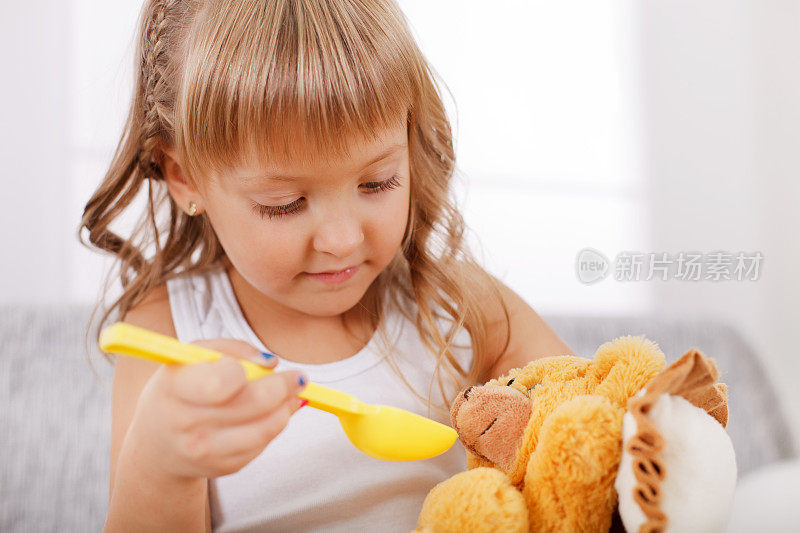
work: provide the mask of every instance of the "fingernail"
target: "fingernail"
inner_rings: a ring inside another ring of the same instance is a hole
[[[307,381],[306,377],[304,375],[300,374],[301,375],[298,375],[297,381],[300,386],[305,386],[305,385]]]
[[[265,352],[261,352],[261,354],[266,360],[270,360],[270,361],[276,356],[273,354]]]

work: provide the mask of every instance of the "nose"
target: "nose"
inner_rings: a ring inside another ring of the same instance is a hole
[[[319,223],[313,242],[315,250],[344,258],[353,255],[364,240],[364,235],[361,221],[353,213],[339,213],[323,218]]]
[[[468,401],[468,396],[472,389],[476,387],[474,386],[472,386],[466,390],[465,391],[463,395],[466,401],[467,399]]]

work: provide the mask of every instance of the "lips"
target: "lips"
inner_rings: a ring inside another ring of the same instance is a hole
[[[330,270],[319,272],[311,272],[311,274],[338,274],[355,267],[356,265],[353,265],[346,267],[336,270]]]
[[[352,278],[360,268],[361,264],[358,264],[340,271],[320,273],[309,273],[308,276],[312,279],[331,285],[341,284]]]

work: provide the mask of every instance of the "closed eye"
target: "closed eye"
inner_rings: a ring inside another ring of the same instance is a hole
[[[278,218],[299,212],[306,198],[302,197],[288,204],[277,206],[269,206],[260,204],[256,202],[252,202],[252,210],[262,218]],[[367,194],[376,194],[396,188],[400,185],[400,178],[399,174],[395,174],[389,179],[378,182],[367,182],[361,185],[365,187]]]
[[[400,185],[400,179],[399,174],[395,174],[390,178],[386,180],[379,182],[369,182],[364,184],[367,188],[370,193],[376,193],[396,188]]]

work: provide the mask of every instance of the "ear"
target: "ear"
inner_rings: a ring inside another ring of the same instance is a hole
[[[641,335],[637,337],[627,335],[605,343],[598,348],[587,374],[591,382],[598,383],[593,393],[606,397],[619,407],[625,407],[629,398],[635,394],[664,369],[666,357],[656,343]]]
[[[177,205],[183,210],[188,213],[190,202],[194,202],[197,208],[198,214],[202,209],[202,205],[203,201],[202,196],[191,180],[187,179],[177,156],[177,152],[171,148],[160,148],[158,151],[158,158],[161,169],[170,194]]]

